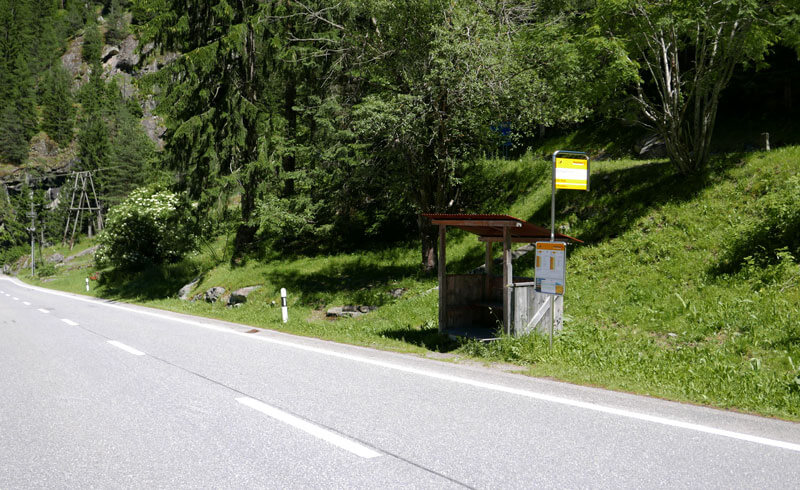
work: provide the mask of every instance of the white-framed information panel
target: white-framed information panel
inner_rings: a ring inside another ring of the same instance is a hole
[[[535,280],[535,289],[539,292],[551,294],[563,295],[565,290],[566,248],[566,244],[562,242],[536,242],[536,249]]]

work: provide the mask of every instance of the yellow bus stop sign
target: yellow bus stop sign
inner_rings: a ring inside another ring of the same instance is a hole
[[[573,156],[566,156],[564,157],[556,156],[555,161],[555,174],[554,176],[556,189],[589,190],[589,161],[587,157]]]

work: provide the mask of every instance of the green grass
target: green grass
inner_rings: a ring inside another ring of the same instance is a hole
[[[234,266],[218,260],[225,238],[178,264],[127,277],[104,273],[89,294],[348,343],[421,354],[436,351],[522,365],[529,374],[800,421],[800,269],[795,258],[800,250],[800,186],[796,179],[800,147],[788,147],[768,153],[731,154],[715,157],[708,171],[692,177],[676,176],[666,161],[607,160],[593,162],[591,193],[560,191],[557,196],[558,228],[587,242],[569,249],[567,294],[565,298],[565,331],[557,338],[552,352],[542,337],[505,338],[493,343],[453,342],[438,336],[435,279],[418,274],[419,243],[413,242],[382,249],[330,256],[271,258]],[[549,221],[549,162],[530,154],[516,161],[488,160],[477,166],[472,177],[486,183],[480,211],[506,213],[546,226]],[[178,288],[199,276],[198,293],[217,285],[230,290],[256,284],[264,285],[240,309],[176,299]],[[483,263],[483,246],[466,233],[448,233],[448,271],[462,273]],[[84,278],[94,271],[88,263],[74,263],[46,286],[82,292]],[[382,307],[361,318],[331,321],[324,318],[324,308],[346,304],[370,304]],[[290,322],[280,324],[279,288],[289,290]],[[515,274],[533,276],[532,254],[515,262]],[[398,287],[408,291],[398,300],[387,292]]]

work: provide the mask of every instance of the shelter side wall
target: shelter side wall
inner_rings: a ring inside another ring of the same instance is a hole
[[[447,274],[446,279],[446,321],[444,328],[488,327],[493,328],[502,324],[503,315],[502,298],[502,291],[503,285],[502,276],[494,276],[490,277],[491,292],[489,297],[485,297],[485,275],[475,274]],[[514,282],[532,282],[534,279],[523,277],[514,277]]]
[[[484,281],[482,275],[446,275],[447,284],[446,293],[447,316],[445,328],[468,327],[482,324],[482,317],[480,309],[475,306],[482,301]]]

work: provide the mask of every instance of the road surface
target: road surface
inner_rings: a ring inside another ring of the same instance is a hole
[[[800,484],[800,424],[780,421],[514,375],[480,367],[466,366],[265,331],[250,333],[248,327],[40,289],[0,275],[0,488],[174,488],[179,487],[256,488],[624,488],[683,487],[726,488],[798,488]]]

